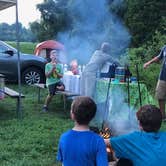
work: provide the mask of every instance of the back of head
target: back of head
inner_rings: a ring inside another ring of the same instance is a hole
[[[81,125],[85,125],[89,124],[89,123],[93,118],[95,116],[97,107],[96,106],[95,102],[89,97],[85,96],[79,96],[81,97],[77,97],[73,102],[71,108],[71,112],[73,113],[74,117],[74,118],[77,122],[77,123]]]
[[[106,53],[109,53],[110,49],[110,44],[107,42],[103,42],[101,46],[101,50]]]
[[[156,132],[160,129],[162,121],[162,114],[160,110],[160,109],[153,105],[145,105],[143,106],[138,110],[137,115],[137,119],[139,120],[140,124],[142,127],[144,131],[149,132]]]

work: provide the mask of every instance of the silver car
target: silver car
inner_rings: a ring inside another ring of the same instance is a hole
[[[21,82],[25,84],[44,83],[45,81],[45,75],[44,73],[45,65],[47,62],[44,58],[33,55],[28,54],[24,54],[20,52],[19,54],[20,56],[20,66]],[[8,81],[17,82],[18,80],[18,59],[17,50],[11,46],[6,43],[2,41],[0,41],[0,74],[2,74],[5,76],[5,80]]]

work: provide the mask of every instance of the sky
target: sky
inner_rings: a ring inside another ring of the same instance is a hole
[[[18,14],[19,22],[21,22],[24,27],[28,28],[29,21],[30,22],[32,22],[40,19],[40,13],[36,8],[36,4],[42,3],[44,1],[42,0],[18,0]],[[14,23],[15,23],[16,19],[16,13],[15,11],[16,7],[14,6],[12,7],[11,7],[7,9],[0,11],[0,23],[4,22],[9,24],[10,25]]]

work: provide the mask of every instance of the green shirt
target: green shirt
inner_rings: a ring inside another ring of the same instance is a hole
[[[60,81],[60,78],[58,78],[56,73],[52,73],[49,77],[46,78],[46,86],[53,84],[54,84]],[[47,63],[45,67],[45,73],[46,73],[52,70],[53,66],[52,63]],[[61,64],[56,64],[56,72],[60,74],[63,74],[63,72]]]

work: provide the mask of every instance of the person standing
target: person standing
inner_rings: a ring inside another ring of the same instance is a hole
[[[62,67],[60,63],[58,63],[58,54],[56,50],[52,50],[50,53],[50,56],[51,62],[46,64],[45,69],[46,81],[46,85],[48,88],[48,92],[49,92],[45,100],[44,105],[42,109],[42,112],[47,112],[48,110],[48,106],[52,99],[55,94],[55,93],[57,90],[64,91],[65,87],[63,83],[62,83],[60,79],[63,77],[63,71]]]
[[[161,50],[158,56],[155,57],[149,61],[144,64],[144,68],[146,69],[149,65],[155,62],[157,62],[161,60],[163,60],[162,66],[160,71],[159,78],[157,83],[155,95],[158,100],[159,106],[162,113],[162,116],[163,120],[166,120],[165,106],[166,96],[166,44]]]
[[[94,96],[96,81],[97,74],[101,69],[105,63],[109,61],[112,62],[113,62],[113,60],[110,55],[109,53],[110,51],[110,44],[106,42],[102,43],[100,50],[96,50],[93,54],[90,60],[86,66],[85,67],[83,73],[82,71],[81,82],[81,95],[89,96],[93,98]]]
[[[96,111],[96,105],[94,101],[89,97],[85,96],[81,96],[76,98],[75,98],[71,106],[71,113],[70,111],[71,118],[74,122],[74,127],[71,129],[62,134],[60,138],[58,147],[57,160],[61,162],[64,166],[108,166],[108,161],[107,157],[106,146],[102,137],[89,129],[89,124],[92,119],[95,115]]]

